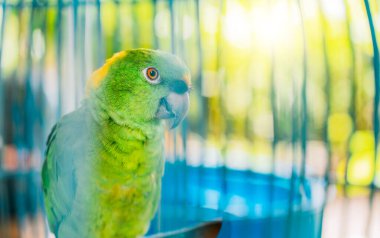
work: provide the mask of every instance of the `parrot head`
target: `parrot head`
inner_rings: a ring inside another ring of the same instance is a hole
[[[167,120],[170,128],[174,128],[181,122],[188,112],[189,102],[189,90],[191,86],[189,69],[186,66],[179,58],[173,55],[159,50],[141,49],[134,49],[120,52],[109,58],[103,66],[94,72],[87,84],[87,91],[91,100],[96,101],[102,112],[105,113],[117,123],[123,125],[149,123],[157,123],[163,119]]]

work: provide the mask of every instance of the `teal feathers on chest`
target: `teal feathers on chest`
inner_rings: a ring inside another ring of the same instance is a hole
[[[78,212],[81,210],[85,211],[88,215],[89,224],[96,224],[96,227],[89,228],[90,235],[94,229],[99,234],[109,237],[130,237],[125,234],[144,233],[145,226],[153,216],[159,201],[161,186],[161,179],[164,165],[163,148],[163,133],[156,133],[154,137],[146,136],[141,130],[133,130],[127,127],[122,127],[111,124],[97,130],[96,136],[92,137],[92,143],[90,143],[88,155],[85,160],[89,164],[83,164],[80,169],[82,173],[78,178],[82,187],[81,191],[78,195]],[[120,228],[120,224],[124,224],[124,228]]]
[[[47,143],[48,147],[42,173],[45,201],[50,227],[58,237],[135,237],[145,233],[148,225],[158,207],[161,187],[161,180],[164,162],[163,153],[163,126],[153,123],[140,128],[133,125],[129,126],[121,126],[106,118],[100,124],[94,117],[85,103],[81,108],[63,117],[52,130]]]

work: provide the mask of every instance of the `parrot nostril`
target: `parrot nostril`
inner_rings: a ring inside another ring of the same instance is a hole
[[[170,90],[173,92],[180,94],[186,93],[189,89],[189,88],[185,81],[181,80],[175,80],[171,82],[169,86]]]

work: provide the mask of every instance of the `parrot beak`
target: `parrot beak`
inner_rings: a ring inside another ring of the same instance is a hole
[[[189,92],[188,94],[189,89],[186,81],[182,80],[175,80],[169,84],[170,92],[166,97],[160,99],[159,107],[156,113],[156,118],[161,119],[168,119],[168,124],[171,130],[180,124],[187,114],[189,107]]]

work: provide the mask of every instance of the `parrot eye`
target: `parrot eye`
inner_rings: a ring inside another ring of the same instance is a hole
[[[148,67],[144,69],[143,72],[146,79],[149,83],[156,84],[160,82],[160,77],[159,73],[157,69],[153,67]]]

